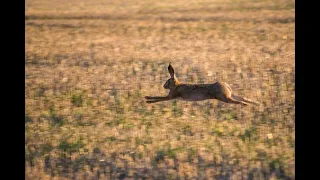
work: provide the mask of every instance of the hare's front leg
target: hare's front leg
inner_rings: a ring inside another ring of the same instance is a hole
[[[145,102],[149,103],[153,103],[162,101],[166,101],[174,99],[180,96],[179,95],[176,91],[170,91],[168,95],[166,96],[146,96],[145,98],[149,100]]]
[[[145,96],[146,99],[151,99],[158,100],[162,100],[168,98],[168,96]]]
[[[146,101],[148,103],[153,103],[157,102],[170,100],[171,98],[168,96],[163,97],[159,96],[146,96],[145,98],[150,100]]]

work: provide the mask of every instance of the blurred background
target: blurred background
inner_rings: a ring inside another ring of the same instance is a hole
[[[285,179],[295,179],[294,147],[295,143],[295,45],[295,4],[293,0],[178,0],[174,1],[134,0],[105,1],[93,0],[26,0],[25,5],[25,163],[26,179]],[[145,103],[144,96],[164,96],[168,93],[162,86],[170,76],[166,68],[171,61],[179,81],[187,83],[212,83],[219,80],[227,82],[236,94],[258,101],[262,105],[244,107],[212,100],[196,102],[188,102],[176,100],[149,104]]]

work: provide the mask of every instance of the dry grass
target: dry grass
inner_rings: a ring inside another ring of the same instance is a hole
[[[26,179],[209,179],[295,179],[294,167],[295,113],[294,90],[295,86],[294,43],[294,1],[265,1],[261,0],[253,1],[230,0],[226,1],[97,1],[26,0],[26,19],[25,96],[26,102],[25,133]],[[228,82],[236,94],[256,100],[262,103],[260,107],[241,107],[237,105],[221,103],[215,100],[198,102],[171,101],[154,104],[146,104],[144,99],[145,95],[165,95],[167,91],[161,87],[169,77],[166,67],[170,61],[173,66],[180,81],[191,83],[210,83],[218,80]]]

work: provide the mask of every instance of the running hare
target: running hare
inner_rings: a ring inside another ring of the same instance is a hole
[[[232,90],[228,84],[224,82],[216,82],[212,84],[184,84],[179,82],[174,73],[173,67],[169,64],[168,68],[171,78],[167,80],[163,87],[170,90],[168,95],[163,97],[157,96],[147,96],[144,98],[149,99],[145,102],[149,103],[153,103],[162,101],[166,101],[174,99],[179,99],[187,101],[199,101],[209,99],[217,99],[226,103],[232,103],[246,105],[250,103],[258,105],[258,103],[246,98],[243,98],[232,94]]]

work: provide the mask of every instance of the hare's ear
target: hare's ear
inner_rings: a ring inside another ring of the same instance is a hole
[[[174,77],[174,70],[172,66],[171,67],[171,63],[169,63],[168,70],[170,74],[171,77]]]

